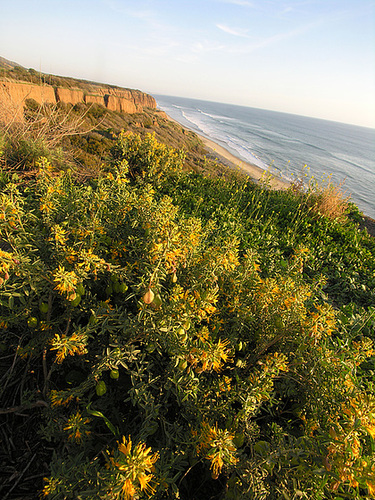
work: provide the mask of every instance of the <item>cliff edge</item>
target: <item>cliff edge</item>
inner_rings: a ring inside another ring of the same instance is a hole
[[[146,108],[156,109],[156,101],[152,96],[137,90],[93,85],[89,83],[83,88],[62,87],[54,86],[44,83],[38,84],[27,82],[13,81],[6,79],[0,81],[0,120],[11,120],[19,122],[24,120],[23,112],[26,99],[32,99],[41,104],[56,104],[60,102],[73,104],[84,103],[88,104],[93,103],[99,104],[112,111],[116,111],[124,113],[141,113]]]

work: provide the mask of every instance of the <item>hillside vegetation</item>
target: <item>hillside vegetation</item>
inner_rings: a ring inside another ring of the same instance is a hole
[[[61,102],[56,105],[40,105],[32,99],[26,99],[24,114],[27,122],[20,124],[4,125],[5,135],[3,149],[4,160],[9,168],[22,171],[24,175],[34,175],[35,164],[42,155],[53,162],[56,168],[66,169],[70,168],[81,177],[96,175],[102,169],[102,164],[110,160],[111,150],[121,130],[133,131],[143,137],[148,133],[154,133],[157,140],[171,147],[184,149],[185,153],[184,170],[209,171],[215,175],[223,175],[225,169],[215,162],[209,161],[205,156],[206,152],[203,144],[194,133],[182,128],[179,124],[170,120],[164,113],[158,110],[146,109],[141,113],[128,114],[110,110],[101,105],[80,103],[74,105]]]
[[[101,87],[102,84],[77,78],[65,77],[39,72],[32,68],[28,69],[15,63],[0,57],[0,75],[1,77],[15,81],[28,82],[38,84],[46,84],[59,87],[68,88],[81,88],[86,90],[89,87]],[[106,85],[107,87],[120,88],[114,85]]]
[[[199,138],[155,112],[138,116],[113,113],[95,106],[40,108],[30,101],[25,124],[16,128],[3,124],[0,135],[0,342],[1,498],[101,499],[182,499],[327,500],[366,499],[375,498],[375,398],[374,393],[375,239],[358,228],[363,216],[330,185],[320,187],[311,180],[307,193],[296,185],[286,191],[271,191],[266,180],[258,185],[206,158]]]

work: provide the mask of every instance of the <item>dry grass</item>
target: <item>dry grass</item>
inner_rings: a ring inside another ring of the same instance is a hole
[[[312,212],[319,216],[324,216],[332,220],[343,221],[346,217],[350,197],[344,189],[343,191],[344,181],[338,184],[334,184],[329,179],[326,185],[316,185],[309,190],[307,200],[308,198],[308,204],[311,208]]]
[[[0,121],[0,133],[3,153],[1,159],[4,167],[9,170],[32,172],[35,168],[36,162],[42,157],[52,160],[58,166],[71,163],[71,159],[62,150],[61,146],[64,138],[76,135],[86,134],[91,131],[93,127],[88,128],[85,118],[89,108],[79,115],[63,111],[56,105],[35,105],[33,111],[25,107],[23,121],[15,119],[15,111],[12,103],[8,101],[8,104],[2,103]]]

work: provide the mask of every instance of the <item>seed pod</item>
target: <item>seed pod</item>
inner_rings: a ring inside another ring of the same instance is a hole
[[[42,314],[46,314],[48,311],[48,304],[44,302],[42,302],[39,307],[39,309]]]
[[[186,369],[187,367],[187,361],[183,359],[181,359],[178,364],[178,369],[182,371]]]
[[[77,294],[75,298],[75,299],[70,302],[71,306],[76,307],[78,306],[81,301],[81,295]]]
[[[179,339],[182,343],[186,343],[186,342],[188,339],[188,335],[184,328],[181,327],[180,326],[176,332],[177,336],[178,334]]]
[[[38,319],[35,317],[29,317],[27,321],[28,326],[31,328],[36,328],[38,324]]]
[[[155,296],[153,291],[151,289],[147,289],[149,290],[144,294],[143,299],[144,303],[147,304],[151,304],[153,301]]]
[[[185,321],[183,326],[185,330],[189,330],[191,326],[191,323],[189,319]]]
[[[152,304],[155,308],[159,308],[162,304],[162,300],[160,295],[158,293],[154,298],[152,302]]]
[[[101,396],[105,394],[107,390],[105,382],[102,380],[101,380],[97,383],[96,388],[96,394],[99,396]]]
[[[240,448],[243,446],[245,437],[244,434],[245,433],[237,432],[236,432],[234,437],[232,440],[233,444],[237,447],[235,448]]]
[[[148,353],[152,353],[154,352],[156,348],[156,344],[154,343],[149,343],[146,347],[146,349]]]
[[[117,369],[112,369],[110,372],[110,378],[115,380],[119,378],[119,370]]]

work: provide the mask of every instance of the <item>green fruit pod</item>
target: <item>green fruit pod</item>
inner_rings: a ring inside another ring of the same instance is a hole
[[[35,317],[29,317],[27,321],[28,326],[31,328],[36,328],[38,324],[38,319]]]
[[[184,322],[183,326],[185,330],[189,330],[191,326],[191,323],[189,319],[188,319]]]
[[[181,359],[178,364],[178,369],[182,371],[186,369],[188,364],[186,360],[182,359]]]
[[[179,327],[176,333],[180,340],[185,343],[187,341],[188,337],[188,336],[184,328],[183,327]]]
[[[110,372],[110,378],[115,380],[119,378],[119,370],[117,369],[112,369]]]
[[[160,295],[159,294],[155,296],[152,302],[153,306],[158,307],[160,307],[162,304],[162,300]]]
[[[151,354],[152,353],[154,352],[156,348],[156,344],[154,343],[149,343],[146,347],[147,352]]]
[[[103,380],[99,380],[96,386],[96,392],[97,396],[102,396],[106,393],[107,389],[105,382]]]
[[[78,306],[81,301],[81,295],[77,294],[74,300],[70,302],[73,307],[74,307]]]
[[[44,302],[42,302],[39,307],[39,309],[42,314],[46,314],[48,311],[48,304]]]
[[[234,437],[232,441],[233,441],[233,444],[237,447],[235,448],[239,448],[243,446],[245,438],[244,433],[237,432]]]

